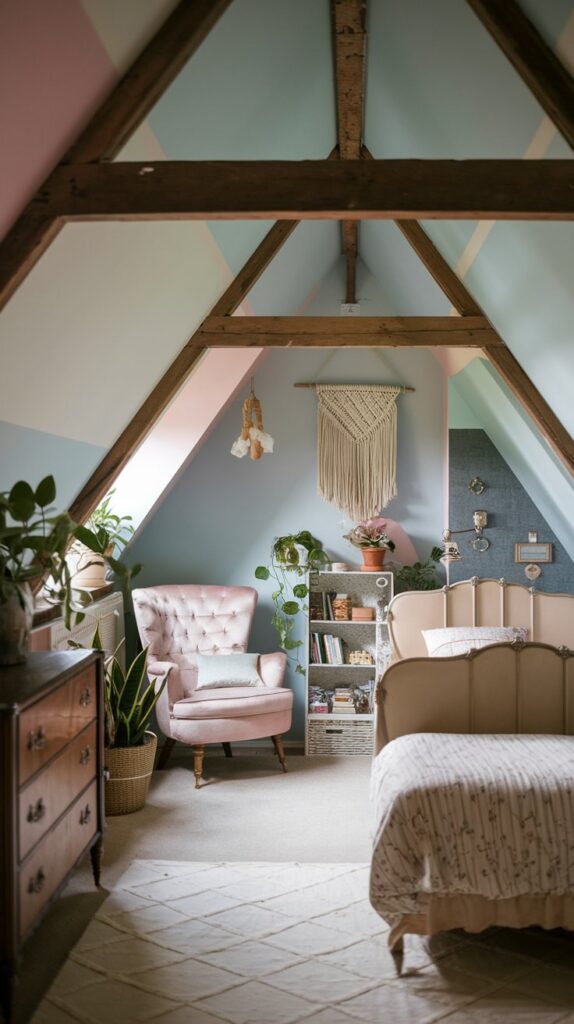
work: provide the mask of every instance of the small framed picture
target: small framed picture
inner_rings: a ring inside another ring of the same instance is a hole
[[[528,542],[531,543],[536,544],[538,541],[538,532],[535,530],[529,530],[528,533]]]
[[[515,543],[515,562],[520,563],[546,563],[552,561],[552,543],[529,542],[523,543]]]

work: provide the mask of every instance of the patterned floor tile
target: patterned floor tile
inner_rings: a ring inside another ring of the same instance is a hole
[[[188,956],[223,950],[236,944],[239,940],[239,936],[202,919],[190,919],[179,924],[152,933],[150,937],[155,943]]]
[[[83,964],[101,969],[111,974],[124,975],[140,971],[144,971],[183,959],[182,954],[171,949],[167,949],[159,945],[134,936],[119,942],[88,949],[78,953],[81,957]]]
[[[40,1007],[35,1013],[30,1024],[77,1024],[77,1017],[73,1017],[59,1006],[46,1000],[44,1000]]]
[[[401,978],[390,983],[404,992],[423,998],[430,1004],[441,1006],[451,1010],[471,1002],[495,987],[496,983],[486,978],[473,975],[449,966],[447,958],[416,972],[404,974]]]
[[[159,994],[167,998],[171,998],[177,1002],[193,1002],[241,984],[242,980],[238,975],[193,959],[187,959],[177,964],[150,970],[137,977],[137,984],[147,991]]]
[[[361,1021],[361,1024],[380,1024],[388,1022],[394,1024],[429,1024],[437,1019],[437,1006],[399,987],[389,984],[372,989],[365,993],[342,1003],[338,1008]]]
[[[313,1014],[309,1017],[305,1017],[301,1024],[357,1024],[357,1018],[348,1015],[337,1008],[331,1007]]]
[[[338,904],[318,895],[314,887],[310,887],[303,890],[293,892],[266,900],[262,904],[266,909],[270,909],[286,915],[293,920],[300,921],[308,920],[320,914],[324,914],[339,909]]]
[[[141,934],[146,934],[170,926],[174,926],[187,920],[188,915],[163,904],[152,904],[145,907],[117,914],[113,918],[114,924],[129,931]]]
[[[419,950],[411,954],[408,949],[400,962],[391,953],[384,938],[376,940],[370,938],[353,944],[345,948],[323,955],[318,958],[320,962],[330,966],[339,966],[363,978],[378,982],[397,979],[403,973],[411,972],[426,967],[432,962],[428,956]]]
[[[171,1009],[177,1008],[177,1000],[164,997],[155,993],[145,992],[124,982],[108,979],[96,985],[87,986],[76,992],[68,994],[58,999],[58,1005],[86,1024],[124,1024],[128,1021],[138,1024]]]
[[[224,895],[219,890],[209,890],[199,892],[193,895],[177,899],[170,902],[170,907],[188,917],[192,917],[199,916],[204,917],[234,907],[238,906],[238,901]]]
[[[191,874],[158,879],[146,882],[136,887],[137,894],[143,895],[156,902],[171,901],[193,895],[197,893],[232,885],[234,881],[239,885],[244,881],[234,869],[217,865],[211,868],[195,872]]]
[[[267,938],[268,943],[303,955],[314,956],[340,949],[351,942],[349,935],[310,922],[295,925]]]
[[[96,918],[88,926],[75,947],[75,951],[77,952],[94,947],[102,946],[106,944],[125,940],[126,936],[126,932]]]
[[[360,938],[366,936],[381,935],[388,932],[389,928],[385,921],[374,911],[367,900],[362,900],[347,907],[337,909],[321,915],[317,915],[314,919],[317,924],[336,929]]]
[[[300,956],[294,953],[271,946],[266,943],[254,941],[244,941],[230,949],[213,953],[202,954],[200,958],[207,963],[227,969],[246,978],[257,978],[303,962]]]
[[[51,988],[51,994],[55,996],[60,996],[70,992],[76,991],[86,985],[96,983],[102,980],[102,974],[80,963],[75,962],[73,959],[69,959],[63,966]]]
[[[273,911],[259,905],[243,904],[210,916],[210,923],[217,925],[251,939],[275,933],[283,930],[291,925],[292,921],[284,915]]]
[[[564,1020],[564,1009],[517,993],[514,989],[501,988],[449,1016],[447,1024],[559,1024]]]
[[[162,1015],[153,1019],[153,1024],[228,1024],[223,1018],[215,1016],[197,1008],[198,1007],[185,1006]]]
[[[574,972],[565,970],[550,963],[545,963],[512,981],[512,987],[521,992],[550,1003],[562,1005],[570,1010],[574,1009]]]
[[[374,981],[359,977],[337,966],[310,961],[285,969],[266,978],[267,984],[281,989],[285,992],[296,992],[304,994],[305,998],[323,1005],[331,1002],[335,1003],[373,987]]]
[[[197,1008],[212,1012],[233,1024],[294,1024],[313,1011],[313,1004],[300,996],[290,993],[282,993],[279,998],[277,989],[270,988],[266,983],[251,981],[235,989],[204,1000],[197,1004]]]

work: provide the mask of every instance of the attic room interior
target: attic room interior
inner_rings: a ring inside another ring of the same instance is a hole
[[[573,408],[574,6],[567,0],[121,0],[5,0],[0,7],[3,166],[0,241],[0,1017],[11,1024],[271,1024],[381,1022],[574,1021],[574,413]]]

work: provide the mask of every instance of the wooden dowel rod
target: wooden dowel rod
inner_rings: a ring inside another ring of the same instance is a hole
[[[381,387],[399,387],[401,392],[415,392],[416,390],[414,387],[402,385],[392,385],[378,385]],[[293,386],[297,388],[309,388],[316,389],[317,385],[316,383],[300,382],[296,382]],[[347,385],[340,385],[325,385],[327,386],[344,388]],[[365,385],[366,388],[371,385]]]

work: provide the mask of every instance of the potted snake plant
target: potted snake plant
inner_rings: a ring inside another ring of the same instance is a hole
[[[157,746],[157,735],[149,729],[151,715],[167,681],[167,675],[157,687],[151,681],[146,684],[147,666],[147,647],[134,658],[127,671],[123,669],[117,657],[118,650],[104,661],[105,711],[105,740],[104,765],[106,773],[105,790],[105,806],[107,816],[131,813],[142,808],[145,804],[152,774]],[[104,650],[98,626],[92,641],[92,648]],[[71,647],[81,646],[70,642]]]

